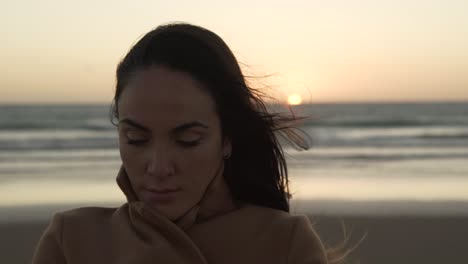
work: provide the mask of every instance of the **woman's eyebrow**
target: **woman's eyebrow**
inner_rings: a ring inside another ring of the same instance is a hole
[[[133,120],[128,118],[125,118],[121,120],[120,119],[119,124],[121,123],[125,123],[127,124],[143,130],[146,131],[150,131],[150,130],[137,122]]]
[[[185,130],[187,130],[191,128],[196,127],[208,128],[208,126],[198,121],[192,121],[194,122],[190,122],[182,124],[172,129],[172,132],[175,134],[177,134],[184,131]]]

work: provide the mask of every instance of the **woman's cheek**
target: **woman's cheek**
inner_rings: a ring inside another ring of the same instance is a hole
[[[137,149],[132,146],[125,145],[120,147],[120,154],[122,161],[123,164],[129,175],[142,175],[144,168],[145,168],[144,163],[144,156],[142,151]]]
[[[130,165],[128,164],[132,163],[133,155],[131,154],[136,154],[127,146],[120,146],[120,153],[122,161],[125,165]]]
[[[192,182],[198,182],[199,186],[203,181],[208,181],[212,177],[219,165],[219,155],[222,155],[217,151],[216,146],[206,145],[201,147],[195,151],[185,153],[184,158],[179,161],[183,164],[180,164],[183,171],[183,175],[188,178],[187,181]]]

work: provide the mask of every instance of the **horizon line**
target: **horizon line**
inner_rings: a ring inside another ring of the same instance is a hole
[[[395,100],[367,100],[357,101],[353,100],[319,101],[311,102],[313,101],[305,101],[299,105],[293,105],[293,107],[303,105],[308,105],[339,104],[442,104],[451,103],[455,104],[462,103],[468,103],[468,99],[461,99],[459,100]],[[52,106],[81,105],[100,106],[107,105],[111,106],[112,102],[0,102],[0,106]],[[275,101],[271,101],[265,100],[266,104],[271,105],[277,104],[288,105],[286,102]]]

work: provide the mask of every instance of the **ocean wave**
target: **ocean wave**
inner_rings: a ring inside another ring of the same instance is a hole
[[[75,139],[68,139],[62,140],[58,139],[24,140],[13,141],[7,140],[0,140],[0,150],[16,151],[33,150],[54,150],[77,149],[105,149],[116,148],[118,147],[118,143],[117,139],[107,137],[105,138],[97,138]]]
[[[441,147],[462,145],[468,147],[468,104],[400,104],[378,105],[374,104],[344,105],[304,105],[296,109],[297,116],[306,115],[313,116],[298,124],[301,128],[311,136],[313,146],[341,146],[345,147],[364,146],[394,147],[399,146],[436,146]],[[117,147],[118,138],[116,127],[111,124],[107,105],[95,106],[0,106],[0,150],[13,150],[94,149],[104,148],[108,149]]]
[[[442,126],[440,125],[449,126],[459,126],[468,127],[468,120],[465,120],[466,117],[460,118],[443,119],[423,120],[413,119],[415,120],[401,119],[390,119],[386,120],[379,117],[363,120],[358,117],[354,119],[346,119],[342,120],[338,119],[317,119],[311,118],[306,121],[303,125],[307,127],[336,127],[351,128],[355,127],[360,128],[390,128],[413,127],[421,127]]]
[[[9,163],[0,162],[0,174],[16,174],[29,172],[30,173],[35,173],[42,172],[63,170],[67,171],[74,170],[85,170],[103,168],[118,167],[121,163],[121,161],[117,159],[113,160],[76,160],[64,162],[41,161],[17,162],[7,162]]]
[[[396,128],[325,128],[323,127],[309,128],[305,131],[310,134],[315,143],[344,143],[342,144],[351,143],[361,144],[364,143],[374,143],[378,144],[387,143],[396,143],[404,141],[411,141],[418,144],[430,143],[436,140],[449,143],[450,141],[462,139],[466,139],[468,136],[468,127],[434,126],[436,127],[418,127]]]
[[[0,151],[0,163],[9,162],[25,162],[38,161],[57,162],[82,161],[101,161],[114,160],[119,158],[119,153],[118,149],[114,148],[97,148],[93,149],[79,149],[49,150],[44,150],[42,149],[38,150],[18,151]]]
[[[111,148],[118,146],[118,137],[116,131],[100,131],[78,130],[36,130],[16,131],[12,130],[4,131],[0,131],[0,150],[20,150],[35,150],[44,149],[51,150],[56,149],[60,150],[67,149],[88,149]]]
[[[330,160],[363,161],[390,161],[411,160],[434,159],[440,160],[441,159],[459,159],[468,158],[468,153],[459,153],[423,154],[381,154],[373,153],[375,154],[353,154],[331,155],[323,154],[315,155],[311,155],[304,159],[291,159],[291,165],[300,162],[307,164],[315,161]]]
[[[107,138],[117,138],[117,131],[93,131],[89,130],[77,129],[57,130],[48,128],[50,129],[38,130],[26,130],[22,131],[12,130],[0,130],[0,141],[15,141],[38,140],[48,140],[46,139],[54,140],[80,139]]]
[[[468,139],[468,133],[461,133],[459,134],[440,134],[436,135],[426,134],[418,136],[413,137],[415,138],[428,139],[451,139],[449,138],[456,139]]]
[[[293,164],[303,164],[312,163],[315,161],[334,160],[361,161],[386,161],[409,160],[432,159],[459,159],[468,158],[468,149],[455,147],[447,148],[418,148],[396,147],[389,148],[365,147],[350,147],[346,148],[342,147],[336,148],[325,148],[313,148],[309,151],[296,152],[289,149],[287,150],[288,156],[288,160]]]
[[[435,125],[434,123],[430,123],[413,120],[393,120],[389,121],[383,120],[317,120],[313,121],[311,120],[305,124],[309,126],[328,127],[370,127],[368,128],[377,127],[409,127],[420,126]]]
[[[117,130],[112,124],[100,123],[72,123],[74,122],[57,124],[58,123],[43,121],[45,122],[36,122],[38,123],[32,122],[22,123],[18,122],[14,123],[0,123],[0,131],[37,131],[54,129],[60,131],[68,130],[73,129],[78,129],[94,131],[102,131]]]

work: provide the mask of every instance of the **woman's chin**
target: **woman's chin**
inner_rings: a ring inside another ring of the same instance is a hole
[[[159,213],[165,217],[172,221],[176,221],[177,220],[188,212],[189,209],[185,209],[181,207],[174,204],[159,204],[149,203],[150,206]]]

